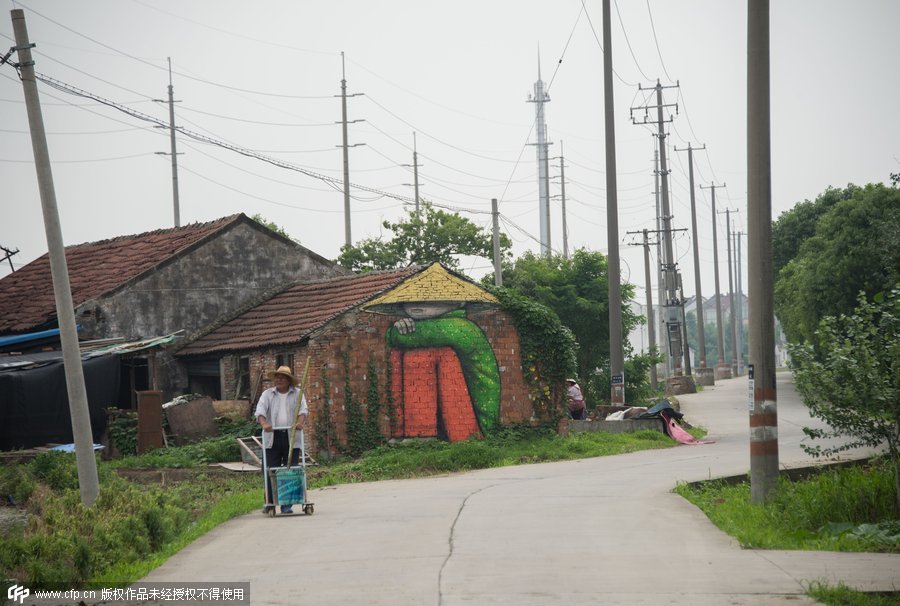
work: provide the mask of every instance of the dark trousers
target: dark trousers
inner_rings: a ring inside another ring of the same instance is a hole
[[[266,449],[266,462],[267,468],[289,466],[296,466],[299,462],[300,452],[299,448],[294,448],[288,458],[289,443],[290,439],[289,430],[275,430],[273,438],[272,447]],[[266,477],[266,484],[267,490],[266,499],[266,503],[273,503],[271,482],[267,472]]]
[[[586,406],[579,409],[574,411],[570,411],[570,415],[572,419],[577,420],[586,420]]]

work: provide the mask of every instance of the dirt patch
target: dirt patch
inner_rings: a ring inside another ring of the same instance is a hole
[[[16,507],[0,506],[0,537],[5,537],[18,532],[25,528],[28,517],[25,511]]]

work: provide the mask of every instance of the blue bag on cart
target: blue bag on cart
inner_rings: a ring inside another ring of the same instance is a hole
[[[276,500],[275,504],[284,505],[298,504],[304,502],[304,494],[305,486],[303,485],[304,475],[301,468],[274,468],[269,470],[270,476],[272,480],[272,485],[275,486]]]

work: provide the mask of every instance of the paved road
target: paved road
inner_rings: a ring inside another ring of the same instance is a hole
[[[744,550],[710,523],[702,513],[670,491],[676,483],[748,472],[749,454],[746,378],[722,381],[696,395],[680,397],[687,421],[709,428],[713,444],[557,463],[519,466],[424,479],[367,483],[313,491],[309,495],[316,504],[316,515],[270,519],[256,513],[229,522],[195,542],[152,573],[144,581],[249,581],[252,604],[375,605],[482,605],[615,604],[754,605],[815,603],[803,595],[805,584],[814,580],[839,581],[868,590],[900,589],[900,555]],[[778,377],[780,460],[783,466],[799,466],[810,462],[799,447],[803,426],[813,424],[795,395],[786,374]]]

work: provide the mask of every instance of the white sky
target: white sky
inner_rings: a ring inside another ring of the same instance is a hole
[[[167,98],[166,57],[172,57],[178,125],[331,177],[342,179],[340,109],[341,51],[345,51],[348,92],[365,94],[348,100],[349,125],[350,153],[351,182],[410,198],[413,131],[417,132],[422,197],[459,210],[480,225],[490,227],[490,198],[500,198],[500,213],[530,235],[504,223],[517,254],[538,249],[538,185],[533,125],[535,105],[525,102],[537,78],[538,50],[551,101],[546,107],[552,159],[565,149],[569,245],[607,252],[602,54],[595,36],[602,37],[600,0],[560,2],[517,0],[437,2],[408,1],[238,2],[227,0],[32,0],[6,3],[0,19],[0,47],[14,44],[9,9],[24,8],[38,72],[168,122],[168,107],[151,100]],[[613,13],[619,225],[623,277],[638,286],[638,301],[643,301],[643,259],[627,230],[655,229],[652,163],[655,140],[647,126],[632,126],[629,109],[646,101],[636,84],[682,84],[665,92],[665,103],[680,103],[669,132],[673,226],[691,227],[686,155],[670,149],[706,144],[707,150],[695,153],[695,183],[728,182],[717,194],[718,209],[734,208],[737,227],[746,232],[746,2],[715,0],[620,0]],[[773,217],[830,186],[888,181],[889,173],[900,171],[900,122],[897,118],[900,1],[783,0],[771,3]],[[65,242],[75,244],[173,226],[171,159],[154,153],[169,150],[168,132],[94,102],[39,85]],[[335,259],[344,240],[343,193],[312,177],[178,137],[181,222],[206,221],[234,213],[263,214],[317,253]],[[9,65],[0,70],[0,245],[22,251],[13,258],[19,267],[47,252],[21,85]],[[402,217],[404,208],[398,200],[355,189],[352,204],[352,240],[380,235],[382,220]],[[713,295],[712,222],[708,189],[696,192],[704,296]],[[690,236],[684,232],[674,240],[687,296],[695,294]],[[562,249],[560,201],[555,199],[551,217],[553,249]],[[721,278],[726,291],[725,216],[718,216]],[[476,279],[490,270],[487,260],[471,260],[463,269]],[[550,174],[559,175],[559,160],[553,160]]]

